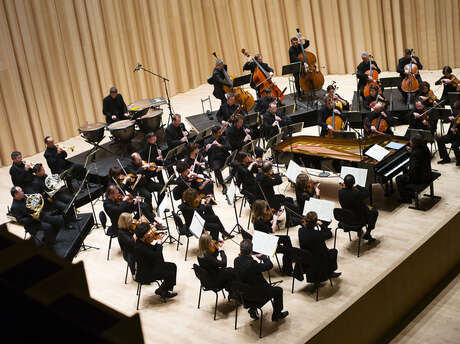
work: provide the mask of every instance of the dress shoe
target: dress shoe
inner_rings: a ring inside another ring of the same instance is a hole
[[[255,320],[259,319],[257,309],[253,308],[250,308],[248,311],[249,314],[251,318]]]
[[[176,292],[172,292],[166,291],[165,296],[163,297],[168,298],[172,298],[178,295],[177,294]]]
[[[289,315],[289,312],[287,311],[283,311],[285,312],[281,312],[278,314],[273,313],[272,316],[272,321],[278,321],[285,318]]]
[[[339,278],[337,277],[341,276],[341,272],[332,272],[329,277],[330,278]]]
[[[372,239],[372,237],[370,233],[368,232],[366,232],[363,236],[362,238],[366,240],[368,240]]]
[[[438,164],[446,164],[451,162],[451,160],[449,159],[443,159],[439,161],[438,160]]]
[[[223,237],[223,239],[230,239],[234,238],[234,235],[233,235],[226,233],[222,235]]]

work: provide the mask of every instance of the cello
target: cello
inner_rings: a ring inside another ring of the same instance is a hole
[[[254,107],[255,103],[253,96],[247,91],[243,90],[241,86],[235,87],[230,87],[224,84],[223,89],[225,93],[235,93],[235,102],[242,106],[244,111],[246,112],[250,110]],[[236,77],[230,77],[227,73],[225,67],[222,71],[227,82],[233,85],[233,81]],[[211,53],[217,60],[218,58],[215,52]]]
[[[324,83],[324,77],[321,72],[317,69],[316,62],[316,56],[312,53],[305,50],[301,41],[302,36],[299,28],[296,29],[300,43],[301,49],[301,53],[298,55],[298,59],[303,62],[300,76],[299,81],[300,86],[303,90],[308,92],[316,90],[321,89]]]
[[[368,79],[368,80],[363,90],[364,97],[368,97],[370,92],[370,87],[372,86],[377,88],[378,90],[378,94],[382,95],[382,90],[378,82],[379,74],[376,69],[373,69],[372,59],[372,55],[369,55],[369,61],[370,69],[365,72],[366,75],[371,76],[373,80],[372,81]]]
[[[254,71],[252,76],[252,80],[256,88],[259,88],[260,97],[264,97],[266,94],[266,89],[271,89],[272,93],[278,101],[282,102],[284,99],[284,92],[286,91],[287,87],[282,91],[278,88],[276,84],[273,83],[269,74],[260,64],[257,60],[248,53],[246,49],[242,48],[242,53],[247,57],[253,60],[257,67]]]
[[[413,63],[412,58],[413,60],[413,49],[411,49],[410,62],[410,63],[405,65],[404,70],[406,75],[404,79],[402,80],[401,84],[401,88],[404,92],[409,93],[413,93],[419,90],[419,82],[415,76],[418,72],[418,68],[417,64]]]
[[[326,103],[330,105],[331,103],[333,104],[332,109],[332,115],[326,118],[326,121],[327,125],[332,127],[332,129],[329,129],[327,134],[326,135],[327,137],[331,137],[333,136],[333,132],[335,132],[343,130],[344,124],[343,118],[339,115],[335,113],[336,109],[336,103],[334,102],[335,90],[334,88],[334,94],[333,96],[326,99]]]

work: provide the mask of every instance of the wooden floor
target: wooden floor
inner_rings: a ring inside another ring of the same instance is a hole
[[[271,305],[264,306],[264,326],[262,342],[302,343],[358,298],[397,264],[414,245],[429,238],[441,222],[460,211],[460,194],[458,186],[459,169],[455,164],[437,165],[438,155],[433,160],[433,167],[441,171],[442,175],[435,185],[435,193],[443,198],[429,212],[418,212],[396,202],[398,195],[384,199],[382,188],[375,186],[375,202],[380,214],[374,234],[377,240],[371,247],[363,243],[361,258],[356,257],[357,241],[349,242],[346,233],[338,232],[337,244],[339,252],[338,263],[342,276],[335,280],[334,287],[326,286],[321,289],[319,302],[315,302],[314,294],[307,291],[306,284],[296,281],[294,294],[290,293],[291,279],[279,275],[276,267],[272,273],[273,280],[283,279],[284,307],[291,314],[283,322],[271,323]],[[216,342],[237,343],[258,341],[258,322],[250,319],[246,311],[239,312],[238,331],[234,330],[234,310],[232,305],[220,297],[216,321],[213,321],[214,294],[210,292],[203,293],[201,309],[197,309],[199,285],[191,266],[196,262],[197,240],[192,238],[189,251],[189,259],[184,263],[185,245],[177,251],[175,245],[165,244],[164,251],[165,260],[177,263],[178,268],[177,287],[178,296],[164,304],[154,293],[156,286],[143,287],[139,313],[142,321],[145,341],[149,343],[171,343],[182,342],[191,343]],[[83,261],[92,297],[128,315],[136,313],[136,285],[129,277],[128,284],[124,284],[125,265],[117,241],[113,241],[110,261],[106,260],[108,241],[101,228],[92,230],[85,243],[101,249],[81,252],[74,261]],[[177,113],[194,114],[201,112],[201,99],[212,93],[208,84],[172,98],[172,106]],[[8,191],[11,186],[8,171],[9,167],[0,168],[0,221],[4,222],[7,205],[12,202]],[[350,100],[357,83],[352,75],[326,76],[325,87],[334,79],[339,86],[339,93],[345,98]],[[228,231],[235,225],[233,209],[229,207],[219,189],[217,196],[219,206],[214,207]],[[322,198],[337,202],[338,178],[320,178]],[[436,330],[457,335],[456,337],[445,336],[437,338],[437,343],[451,343],[458,335],[458,323],[442,322]],[[225,243],[225,248],[231,267],[238,252],[238,246],[230,241]],[[91,147],[77,137],[66,141],[66,145],[76,145],[75,155]],[[440,71],[423,71],[422,78],[432,82],[440,77]],[[279,192],[293,197],[292,188],[285,183],[277,188]],[[289,233],[294,246],[298,246],[297,229],[292,227]],[[240,220],[246,227],[249,210],[246,206]],[[42,153],[26,159],[31,162],[43,162]],[[24,230],[10,224],[9,229],[22,237]],[[317,134],[317,128],[306,128],[302,134]],[[286,79],[278,78],[280,88],[288,85]],[[454,320],[460,314],[457,306],[451,313]],[[397,127],[397,134],[405,133],[405,127]],[[98,202],[95,207],[98,213],[102,208],[102,203]],[[334,238],[326,243],[332,248]],[[90,211],[90,207],[86,206],[81,210]],[[404,342],[404,336],[396,339]],[[455,290],[458,298],[458,284]],[[385,73],[388,77],[395,74]],[[214,100],[213,110],[217,106]],[[122,84],[119,88],[123,94]]]

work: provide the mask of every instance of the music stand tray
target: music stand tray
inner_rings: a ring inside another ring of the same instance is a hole
[[[165,160],[172,160],[172,158],[179,154],[185,146],[185,143],[182,143],[182,144],[174,148],[169,151],[168,152],[165,158]]]
[[[418,133],[419,134],[420,134],[425,142],[434,142],[434,137],[431,131],[422,129],[416,129],[408,128],[405,136],[411,138]]]
[[[245,116],[244,117],[244,121],[246,125],[251,126],[255,124],[257,124],[258,120],[258,113],[252,113]]]
[[[240,76],[233,79],[233,87],[244,86],[242,85],[249,84],[251,80],[251,74],[245,74],[247,75]]]
[[[401,77],[397,76],[399,77],[392,77],[380,78],[380,82],[382,87],[384,88],[388,88],[397,87],[400,85],[401,81]]]
[[[455,102],[455,101],[460,100],[460,92],[448,92],[448,100],[450,105],[452,106]]]
[[[302,63],[300,62],[296,62],[286,65],[282,66],[282,75],[293,74],[300,73]]]

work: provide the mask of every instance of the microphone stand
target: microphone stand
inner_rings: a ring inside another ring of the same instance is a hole
[[[167,101],[169,111],[168,124],[169,125],[172,118],[173,110],[172,112],[171,101],[169,95],[168,89],[167,82],[171,81],[170,80],[145,68],[141,65],[140,65],[139,69],[151,74],[163,80]]]

